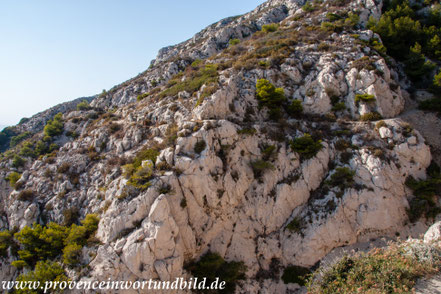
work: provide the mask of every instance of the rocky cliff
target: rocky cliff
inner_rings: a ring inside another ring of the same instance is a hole
[[[83,245],[75,266],[64,265],[67,277],[74,280],[142,280],[151,278],[164,280],[193,275],[187,266],[211,251],[229,262],[243,262],[245,278],[235,288],[238,293],[287,293],[300,287],[294,283],[284,283],[281,277],[287,267],[311,268],[334,249],[379,238],[416,235],[427,229],[424,214],[410,220],[415,189],[411,187],[431,178],[426,172],[432,160],[431,151],[422,134],[399,116],[413,103],[407,90],[411,85],[400,64],[371,44],[381,44],[380,36],[365,28],[368,18],[380,18],[383,2],[370,0],[307,2],[295,0],[270,0],[246,15],[225,19],[208,27],[184,43],[162,49],[148,70],[96,97],[83,107],[57,109],[63,116],[42,122],[34,118],[26,124],[38,125],[26,139],[3,154],[0,166],[1,229],[16,232],[36,222],[43,225],[53,222],[68,226],[93,213],[100,218],[94,240]],[[22,257],[11,246],[3,256],[0,274],[2,280],[14,279],[33,267],[29,263],[22,269],[9,265]],[[329,21],[330,13],[336,15],[336,23]],[[329,30],[328,25],[340,26]]]

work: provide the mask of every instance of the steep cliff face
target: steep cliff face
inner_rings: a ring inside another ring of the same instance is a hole
[[[183,266],[211,250],[229,261],[243,261],[247,267],[246,278],[236,290],[246,293],[282,293],[297,286],[281,282],[282,269],[294,265],[310,268],[335,248],[386,236],[405,235],[418,231],[410,226],[407,212],[412,192],[405,184],[407,178],[426,179],[426,169],[431,161],[431,152],[420,133],[398,118],[408,97],[393,61],[388,61],[367,43],[381,42],[379,36],[364,28],[368,17],[380,17],[382,3],[369,0],[337,3],[325,1],[307,10],[303,1],[273,0],[265,3],[246,15],[225,19],[208,27],[186,42],[162,49],[148,71],[93,99],[89,108],[62,111],[63,130],[51,137],[61,148],[38,158],[30,156],[22,167],[14,163],[13,152],[20,153],[21,144],[2,158],[0,177],[2,208],[1,229],[18,230],[35,223],[64,222],[73,214],[79,219],[94,212],[100,219],[96,237],[101,242],[84,246],[79,263],[88,264],[88,270],[68,270],[71,279],[134,280],[153,278],[163,280],[190,275]],[[322,26],[329,12],[339,13],[345,20],[337,33]],[[8,264],[17,258],[11,251],[2,263],[1,280],[14,278],[20,273]],[[14,170],[22,175],[12,188],[4,179]],[[280,272],[271,277],[261,274],[273,269],[275,259]],[[36,133],[30,140],[38,141],[49,134]],[[255,87],[257,81],[266,82],[266,88]]]

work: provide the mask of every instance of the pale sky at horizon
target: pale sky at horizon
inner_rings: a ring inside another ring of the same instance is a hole
[[[185,41],[207,26],[225,17],[246,13],[265,1],[263,0],[244,0],[238,1],[228,0],[212,2],[199,0],[179,1],[168,0],[158,1],[125,0],[88,0],[67,1],[45,0],[36,1],[26,0],[0,0],[0,126],[16,124],[23,117],[29,117],[54,105],[80,97],[93,95],[131,78],[148,68],[151,60],[155,58],[158,50],[163,47]]]

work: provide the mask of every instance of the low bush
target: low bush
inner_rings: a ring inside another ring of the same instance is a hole
[[[11,138],[10,143],[10,147],[14,147],[18,145],[19,143],[28,138],[33,134],[30,132],[24,132]]]
[[[335,105],[333,105],[331,110],[335,112],[342,111],[344,111],[346,108],[346,106],[344,102],[340,102],[336,103]]]
[[[382,116],[377,112],[369,112],[371,113],[366,113],[360,116],[360,121],[372,121],[381,120],[382,118]]]
[[[295,117],[300,117],[303,112],[303,108],[302,103],[300,100],[293,100],[289,106],[287,107],[287,111],[290,116]]]
[[[273,169],[274,169],[274,167],[270,162],[263,160],[254,160],[256,161],[252,161],[250,164],[253,170],[255,178],[260,178],[266,170]]]
[[[81,226],[74,225],[68,226],[61,225],[51,222],[46,226],[34,223],[32,227],[26,226],[20,231],[14,234],[14,237],[20,247],[18,251],[19,261],[15,264],[20,267],[32,267],[39,262],[47,260],[55,260],[63,254],[63,258],[68,265],[74,265],[82,246],[86,244],[87,240],[93,235],[97,228],[99,220],[95,214],[90,214],[81,222]]]
[[[33,200],[35,196],[33,191],[31,190],[24,190],[19,193],[17,197],[17,200],[22,201],[31,201]]]
[[[267,24],[262,26],[262,31],[266,33],[270,32],[274,32],[278,30],[278,24],[273,23],[271,24]]]
[[[335,171],[327,182],[327,184],[333,187],[339,187],[341,191],[343,191],[347,188],[350,188],[354,183],[354,179],[355,172],[350,169],[351,168],[345,167],[336,167]]]
[[[270,117],[274,119],[279,118],[281,114],[281,109],[282,105],[286,102],[286,98],[284,94],[284,90],[281,88],[277,88],[266,79],[259,79],[256,84],[256,97],[259,103],[259,107],[267,107],[269,111]]]
[[[3,230],[5,231],[0,231],[0,258],[6,258],[8,254],[7,250],[13,243],[13,237],[11,232],[7,230]]]
[[[63,263],[70,266],[78,265],[81,255],[82,246],[74,243],[75,244],[70,244],[63,248]]]
[[[320,268],[310,277],[307,284],[308,288],[308,293],[314,294],[349,293],[411,293],[417,279],[429,274],[437,272],[440,265],[440,249],[430,244],[416,245],[403,243],[401,244],[392,244],[388,247],[383,249],[374,249],[367,253],[363,253],[350,257],[346,256],[342,258],[332,266],[324,270]],[[433,258],[426,258],[429,256],[433,256]]]
[[[45,127],[44,128],[44,133],[47,137],[51,138],[55,136],[60,135],[63,133],[64,123],[63,125],[62,114],[60,113],[56,114],[53,119],[48,121]]]
[[[85,100],[83,100],[83,101],[77,104],[77,109],[78,111],[89,110],[90,108],[90,107],[89,103]]]
[[[294,139],[290,144],[291,147],[295,152],[299,153],[299,154],[302,159],[309,159],[315,156],[323,147],[320,140],[315,141],[309,134],[305,134],[304,136],[297,138]]]
[[[360,102],[367,103],[371,103],[376,101],[374,100],[376,100],[374,95],[366,94],[356,94],[354,100],[357,106]]]
[[[15,187],[15,185],[20,178],[21,178],[21,174],[20,174],[16,172],[12,172],[4,179],[10,182],[9,183],[11,187]]]
[[[238,39],[230,39],[229,41],[229,45],[232,46],[236,45],[240,43],[240,40]]]
[[[12,162],[12,166],[16,168],[23,167],[26,161],[27,160],[25,160],[21,157],[19,155],[15,154],[13,157]]]
[[[284,271],[283,276],[282,274],[282,279],[285,284],[292,283],[296,283],[300,285],[300,286],[304,286],[306,284],[308,275],[312,272],[307,268],[299,266],[288,266]]]
[[[39,261],[36,265],[34,270],[20,275],[17,279],[18,282],[26,282],[24,289],[20,289],[15,291],[14,293],[21,294],[26,294],[33,293],[38,294],[45,293],[44,287],[38,288],[38,286],[36,290],[32,287],[33,283],[31,282],[38,282],[42,285],[48,282],[58,282],[69,281],[63,269],[60,264],[56,262],[46,261]],[[60,284],[55,284],[51,291],[54,291],[54,293],[60,293],[64,291],[60,288]]]
[[[195,146],[194,147],[194,152],[198,154],[200,154],[204,149],[205,151],[206,146],[206,142],[203,140],[196,142]]]
[[[207,64],[204,66],[202,66],[195,71],[191,71],[188,75],[189,75],[183,82],[181,79],[182,77],[178,76],[172,79],[169,83],[170,87],[159,94],[162,99],[167,96],[174,96],[183,91],[187,92],[191,95],[197,91],[205,84],[218,83],[218,78],[217,65],[213,64]]]
[[[237,132],[238,134],[253,135],[257,133],[257,130],[254,128],[242,128],[244,129],[237,130]]]
[[[246,267],[243,262],[238,262],[234,261],[230,262],[225,261],[220,255],[216,253],[208,252],[200,258],[199,262],[193,262],[186,266],[186,269],[192,273],[194,277],[196,277],[199,279],[207,278],[207,283],[208,285],[212,282],[217,278],[227,283],[223,291],[219,290],[220,291],[213,290],[212,294],[213,293],[234,293],[236,287],[236,283],[240,280],[246,279],[245,278]]]
[[[302,220],[300,218],[296,217],[285,227],[290,231],[296,233],[301,234],[303,229],[304,229],[304,224]]]
[[[441,97],[437,97],[435,98],[430,99],[420,102],[419,105],[419,109],[424,110],[436,112],[441,113]]]

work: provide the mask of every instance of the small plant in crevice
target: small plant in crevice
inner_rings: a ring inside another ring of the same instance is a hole
[[[262,177],[265,171],[274,169],[274,166],[269,162],[262,159],[258,160],[256,160],[251,162],[250,164],[252,168],[254,175],[254,177],[259,179],[260,178]]]
[[[367,103],[372,103],[376,101],[376,99],[374,95],[368,94],[356,94],[355,97],[354,101],[357,106],[358,106],[360,102]]]
[[[337,187],[341,190],[339,191],[343,191],[348,188],[349,188],[355,184],[354,178],[355,172],[350,169],[351,168],[345,167],[337,167],[334,172],[331,176],[329,180],[326,181],[326,184],[332,187]]]
[[[286,229],[287,229],[291,232],[297,233],[303,236],[303,229],[305,228],[305,224],[303,220],[298,217],[295,217],[294,219],[287,224]]]
[[[203,150],[204,151],[207,145],[206,144],[205,140],[200,140],[195,143],[194,150],[195,153],[200,154],[201,154]]]

